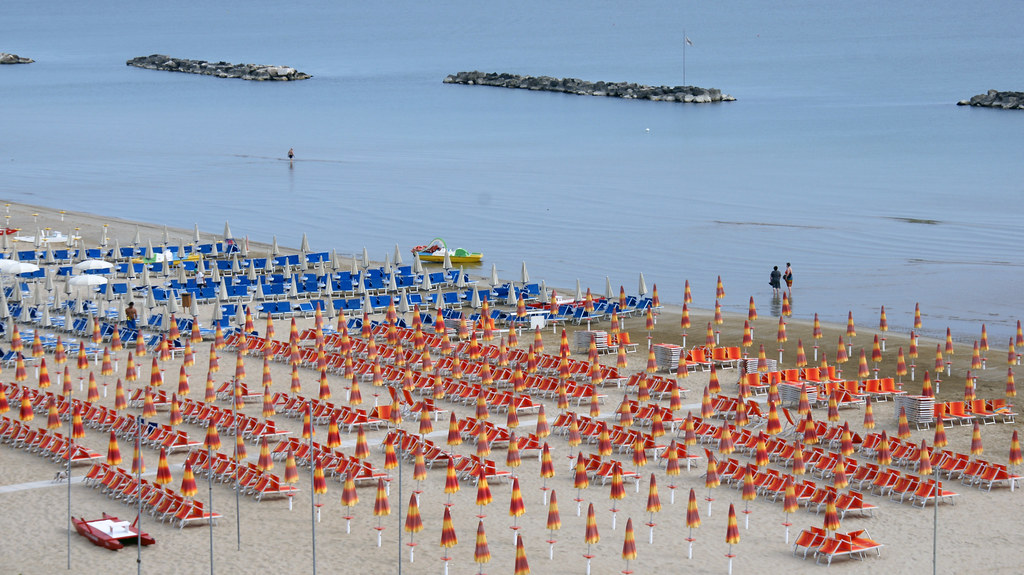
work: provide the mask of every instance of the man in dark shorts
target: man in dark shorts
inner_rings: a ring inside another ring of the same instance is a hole
[[[778,296],[780,291],[781,287],[780,279],[782,274],[778,271],[778,266],[774,266],[772,271],[770,275],[770,279],[769,283],[773,290],[773,295]]]
[[[293,148],[290,148],[288,152],[288,157],[290,162],[292,162],[294,157],[294,152]]]

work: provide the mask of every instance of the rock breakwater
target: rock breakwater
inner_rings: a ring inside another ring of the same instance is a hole
[[[285,66],[275,66],[248,64],[233,64],[225,62],[212,62],[175,58],[166,55],[154,54],[155,55],[137,57],[127,61],[126,65],[149,69],[216,76],[223,78],[239,78],[244,80],[261,81],[291,81],[309,79],[311,75],[300,72],[293,68]]]
[[[1024,92],[1002,91],[990,90],[985,94],[974,95],[971,99],[958,101],[957,105],[964,106],[986,107],[1006,109],[1024,109]]]
[[[0,52],[0,64],[25,64],[32,63],[35,61],[32,59],[23,57],[13,54]]]
[[[709,89],[691,86],[650,86],[624,82],[591,82],[573,78],[557,78],[546,76],[535,77],[510,74],[486,73],[474,71],[451,74],[444,79],[444,83],[490,86],[508,88],[555,92],[579,95],[614,97],[629,99],[644,99],[654,101],[693,103],[706,103],[734,101],[733,97],[713,88]]]

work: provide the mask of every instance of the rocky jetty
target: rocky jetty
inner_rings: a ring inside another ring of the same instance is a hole
[[[223,78],[239,78],[244,80],[265,81],[291,81],[309,79],[311,75],[300,72],[293,68],[285,66],[275,66],[248,64],[233,64],[225,62],[212,62],[175,58],[166,55],[154,54],[155,55],[137,57],[127,61],[126,65],[149,69],[207,75],[215,76]]]
[[[26,64],[35,62],[32,59],[23,57],[13,54],[0,52],[0,64]]]
[[[556,92],[579,95],[614,97],[629,99],[644,99],[654,101],[694,103],[705,103],[735,101],[733,97],[713,88],[709,89],[691,86],[651,86],[622,82],[591,82],[573,78],[557,78],[545,76],[534,77],[510,74],[485,73],[474,71],[449,75],[444,79],[444,83],[491,86],[509,88]]]
[[[1024,92],[1002,91],[990,90],[985,94],[974,95],[970,100],[961,100],[956,105],[965,106],[986,107],[1006,109],[1024,109]]]

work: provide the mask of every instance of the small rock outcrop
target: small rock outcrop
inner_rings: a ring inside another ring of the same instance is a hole
[[[18,55],[8,53],[0,52],[0,64],[25,64],[32,63],[35,61],[32,59],[18,56]]]
[[[956,105],[965,106],[985,107],[1007,109],[1024,109],[1024,92],[1002,91],[990,90],[985,94],[974,95],[970,100],[961,100]]]
[[[225,62],[212,62],[175,58],[166,55],[154,54],[154,55],[137,57],[127,61],[126,65],[149,69],[207,75],[225,78],[239,78],[244,80],[263,81],[291,81],[309,79],[311,75],[300,72],[293,68],[285,66],[275,66],[248,64],[233,64]]]
[[[691,86],[651,86],[622,82],[591,82],[573,78],[557,78],[545,76],[534,77],[508,74],[485,73],[474,71],[449,75],[444,79],[444,83],[491,86],[509,88],[556,92],[580,95],[615,97],[627,99],[643,99],[655,101],[694,103],[704,103],[734,101],[733,97],[713,88],[709,89]]]

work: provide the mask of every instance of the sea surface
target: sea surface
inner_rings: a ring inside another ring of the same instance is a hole
[[[604,292],[606,280],[635,294],[640,272],[665,302],[682,303],[684,281],[689,279],[696,307],[711,308],[719,274],[725,286],[724,310],[744,312],[752,295],[762,314],[779,312],[767,282],[772,265],[794,264],[794,316],[844,323],[851,310],[858,326],[875,327],[884,304],[891,329],[909,330],[915,303],[921,302],[926,334],[977,340],[984,321],[993,347],[1004,348],[1023,312],[1024,112],[956,107],[954,103],[990,89],[1024,90],[1024,36],[1020,32],[1019,3],[746,1],[386,2],[75,2],[11,2],[0,21],[0,50],[35,58],[34,65],[0,67],[0,198],[218,232],[228,219],[236,236],[297,246],[304,231],[315,250],[368,251],[376,260],[439,236],[452,245],[485,252],[484,274],[493,263],[504,277],[517,278],[524,260],[534,280]],[[441,84],[444,76],[464,69],[675,86],[684,82],[684,35],[694,43],[685,49],[685,84],[721,89],[738,100],[723,104],[687,105]],[[154,53],[205,60],[290,65],[315,77],[297,83],[258,83],[130,68],[125,60]],[[294,146],[298,161],[289,166],[284,154]]]

